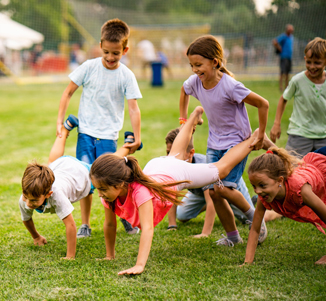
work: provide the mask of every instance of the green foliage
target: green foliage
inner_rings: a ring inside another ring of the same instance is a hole
[[[18,205],[18,201],[21,191],[20,182],[25,165],[34,158],[45,163],[55,137],[57,112],[61,95],[66,84],[18,86],[11,84],[1,84],[0,125],[0,246],[0,300],[190,300],[323,300],[326,293],[325,284],[326,268],[313,265],[325,252],[325,237],[310,224],[304,224],[285,219],[268,223],[269,235],[264,243],[257,248],[256,265],[239,268],[244,259],[246,244],[231,248],[217,247],[214,243],[224,231],[217,217],[213,231],[209,238],[195,239],[190,236],[201,232],[204,220],[204,213],[187,223],[178,223],[178,230],[172,233],[166,230],[168,223],[166,218],[156,227],[150,256],[144,273],[138,276],[117,276],[118,271],[133,266],[138,253],[139,237],[126,234],[119,220],[115,261],[95,261],[106,254],[102,227],[104,219],[103,208],[95,192],[91,215],[92,237],[78,240],[76,261],[59,260],[66,254],[65,228],[56,215],[34,213],[34,221],[39,232],[47,238],[48,244],[43,247],[36,247],[21,221]],[[139,83],[144,98],[138,101],[142,114],[142,139],[145,148],[135,154],[142,167],[151,158],[165,154],[164,137],[170,129],[178,126],[178,100],[182,82],[166,82],[164,88],[153,88],[146,82]],[[272,125],[279,96],[277,80],[270,82],[245,82],[246,87],[270,100],[270,110],[267,133]],[[208,129],[206,119],[203,126],[197,127],[195,135],[196,152],[205,153]],[[282,121],[283,133],[278,145],[285,146],[288,120],[292,110],[292,101],[288,102]],[[67,114],[77,114],[81,89],[78,89],[72,98]],[[72,131],[67,141],[66,154],[75,155],[76,131]],[[253,130],[258,126],[257,108],[247,106]],[[248,227],[237,222],[239,231],[246,243],[248,234]],[[73,215],[78,227],[81,223],[80,207],[77,202]],[[126,119],[123,131],[131,128],[127,113]],[[200,103],[192,98],[190,105],[190,110]],[[262,152],[251,153],[249,161]]]

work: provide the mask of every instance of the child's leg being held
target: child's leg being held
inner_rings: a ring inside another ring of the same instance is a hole
[[[172,145],[171,152],[170,150],[169,156],[176,156],[177,159],[184,160],[184,154],[189,143],[195,128],[197,124],[202,124],[202,121],[203,122],[201,117],[204,111],[202,107],[199,106],[195,108],[195,109],[191,114],[187,122],[184,124],[179,133],[175,139]]]
[[[65,146],[66,140],[69,134],[69,131],[63,126],[62,125],[61,134],[62,132],[62,137],[57,136],[50,152],[48,163],[49,164],[53,162],[59,158],[64,155]]]

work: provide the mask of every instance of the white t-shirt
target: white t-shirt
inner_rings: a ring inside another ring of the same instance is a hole
[[[55,180],[52,187],[53,194],[47,199],[47,203],[44,208],[43,213],[56,213],[61,220],[71,214],[74,209],[72,203],[76,202],[85,197],[90,193],[91,185],[89,174],[89,170],[81,163],[77,159],[70,157],[61,157],[49,165],[55,176]],[[22,195],[19,201],[19,205],[21,213],[21,217],[23,221],[28,221],[32,216],[34,210],[29,208],[23,200]]]
[[[115,140],[118,139],[119,132],[122,128],[124,119],[124,109],[125,99],[137,99],[142,98],[135,75],[130,69],[120,62],[120,66],[114,70],[109,70],[103,66],[101,57],[88,60],[80,66],[69,75],[70,79],[78,86],[83,86],[83,91],[81,96],[78,115],[79,123],[78,132],[86,134],[95,138]]]

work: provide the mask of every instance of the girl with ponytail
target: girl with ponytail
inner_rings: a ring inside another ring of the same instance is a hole
[[[142,273],[148,259],[155,227],[164,217],[174,204],[178,205],[182,203],[177,198],[184,195],[180,190],[191,188],[199,188],[215,182],[221,185],[221,181],[244,157],[248,155],[252,148],[249,147],[257,136],[256,133],[249,139],[231,149],[219,162],[212,164],[193,164],[183,161],[185,152],[193,133],[195,126],[202,123],[203,107],[197,107],[191,115],[189,119],[181,129],[173,144],[168,156],[156,158],[148,162],[143,171],[134,157],[126,155],[130,151],[126,148],[122,148],[115,154],[105,154],[96,159],[91,168],[90,175],[93,184],[97,189],[105,210],[104,232],[106,247],[106,260],[111,260],[115,258],[116,220],[116,215],[127,220],[134,227],[138,226],[141,230],[139,250],[136,265],[129,269],[119,272],[119,275],[126,274],[138,274]]]
[[[256,194],[258,194],[258,198],[252,226],[249,235],[245,260],[245,264],[253,262],[258,240],[260,225],[263,219],[266,209],[272,210],[284,216],[300,222],[309,222],[316,226],[318,230],[325,234],[326,220],[326,146],[314,152],[308,154],[301,160],[290,154],[285,150],[273,146],[264,154],[254,159],[248,169],[248,176]],[[319,260],[315,264],[326,264],[326,255]],[[272,145],[272,141],[268,142]]]

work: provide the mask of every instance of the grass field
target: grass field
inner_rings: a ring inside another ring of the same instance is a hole
[[[21,222],[18,201],[21,191],[20,181],[26,164],[34,159],[45,164],[55,136],[57,111],[64,84],[18,86],[0,83],[0,216],[0,300],[326,300],[326,267],[315,266],[314,262],[326,254],[325,236],[310,224],[304,224],[284,219],[268,223],[269,235],[264,243],[258,247],[254,266],[238,267],[244,260],[246,244],[238,245],[233,248],[217,247],[214,243],[224,231],[217,217],[213,231],[209,238],[195,239],[190,236],[200,233],[203,225],[204,214],[184,224],[179,223],[177,232],[168,232],[166,218],[156,227],[151,252],[144,273],[138,276],[117,276],[118,271],[134,266],[138,252],[139,236],[131,236],[125,233],[122,224],[118,222],[116,249],[116,260],[108,262],[94,260],[106,256],[103,232],[104,209],[95,193],[91,217],[92,238],[78,240],[76,261],[60,261],[66,252],[65,225],[54,215],[34,213],[34,221],[39,232],[48,239],[48,244],[43,247],[34,247],[32,239]],[[145,148],[136,155],[142,167],[151,158],[165,154],[164,137],[169,130],[178,126],[178,109],[179,93],[182,82],[166,82],[164,88],[151,88],[147,82],[140,82],[143,99],[138,102],[142,113],[142,140]],[[256,82],[245,82],[246,86],[270,101],[270,112],[267,133],[272,125],[279,96],[277,82]],[[208,130],[206,121],[204,125],[196,129],[195,140],[196,152],[205,153]],[[291,112],[292,101],[290,102],[283,117],[283,134],[278,146],[285,146],[287,122]],[[69,106],[68,113],[77,114],[81,90],[77,90]],[[65,154],[75,155],[76,131],[70,134]],[[253,130],[258,126],[257,108],[247,107]],[[73,214],[78,228],[81,223],[79,204],[77,202]],[[248,235],[248,227],[238,223],[238,228],[246,243]],[[124,130],[131,130],[129,117],[126,111]],[[249,162],[262,151],[250,154]],[[200,103],[191,99],[191,109]],[[251,195],[253,191],[244,173]]]

